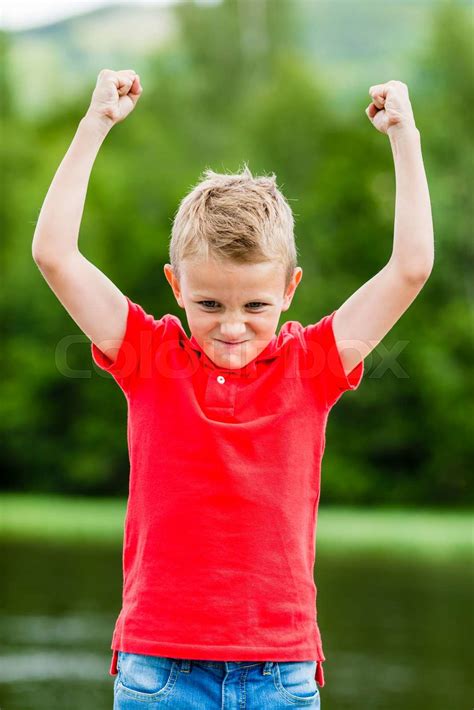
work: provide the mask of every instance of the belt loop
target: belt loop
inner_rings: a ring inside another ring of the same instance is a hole
[[[275,662],[269,661],[268,661],[264,663],[264,664],[262,672],[263,675],[271,675],[273,664]]]
[[[181,659],[181,665],[180,672],[189,673],[191,672],[192,668],[192,661],[189,659]]]

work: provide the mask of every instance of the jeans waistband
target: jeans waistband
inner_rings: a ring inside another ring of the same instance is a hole
[[[262,675],[271,674],[274,663],[273,661],[256,661],[217,661],[182,659],[176,659],[180,664],[180,671],[189,673],[192,669],[192,665],[195,663],[205,667],[224,669],[228,672],[235,670],[253,667],[261,665],[262,667]]]

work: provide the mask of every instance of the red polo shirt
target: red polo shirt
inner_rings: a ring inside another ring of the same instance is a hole
[[[125,336],[114,364],[92,343],[93,361],[113,376],[125,395],[128,406],[128,440],[130,464],[129,495],[125,522],[123,556],[123,604],[113,632],[111,674],[115,676],[117,651],[202,660],[281,661],[317,660],[316,681],[324,686],[322,663],[325,659],[316,614],[316,588],[313,576],[321,468],[328,412],[345,390],[358,388],[363,372],[362,362],[346,377],[335,343],[332,327],[334,312],[306,328],[296,321],[286,321],[264,350],[242,369],[219,368],[209,359],[193,337],[188,338],[178,317],[168,314],[157,320],[127,298],[129,308]]]

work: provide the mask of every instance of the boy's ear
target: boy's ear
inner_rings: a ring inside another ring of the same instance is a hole
[[[291,304],[292,299],[294,295],[296,289],[301,280],[303,275],[303,271],[301,267],[295,267],[292,278],[289,284],[285,293],[282,309],[282,311],[287,311]]]
[[[179,282],[177,278],[174,273],[172,266],[167,263],[164,266],[164,274],[172,289],[175,297],[179,305],[184,309],[184,305],[183,301]]]

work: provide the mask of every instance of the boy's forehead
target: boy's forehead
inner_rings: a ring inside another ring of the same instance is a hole
[[[258,289],[263,295],[266,291],[269,295],[281,290],[284,285],[284,269],[280,263],[268,261],[257,263],[216,262],[211,260],[203,261],[184,260],[181,265],[182,276],[186,283],[187,288],[195,295],[202,294],[210,289],[226,291],[236,288],[241,291]]]

